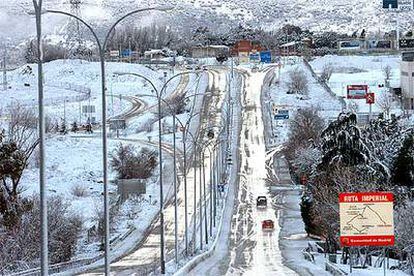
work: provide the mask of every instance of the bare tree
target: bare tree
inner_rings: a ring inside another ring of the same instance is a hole
[[[38,144],[37,121],[38,123],[37,117],[35,111],[24,106],[19,104],[15,104],[9,107],[8,111],[10,115],[10,120],[8,129],[9,135],[9,139],[15,143],[19,149],[24,151],[29,157]]]
[[[285,145],[284,153],[287,159],[291,162],[293,162],[297,151],[308,148],[308,147],[317,142],[324,127],[324,123],[323,119],[319,116],[317,110],[313,108],[305,108],[298,111],[295,115],[291,121],[290,125],[290,129],[289,138]]]
[[[22,212],[20,198],[20,194],[21,190],[19,185],[23,172],[26,168],[30,158],[31,157],[39,142],[37,134],[37,120],[34,111],[26,108],[20,105],[15,105],[9,108],[10,118],[8,133],[6,138],[4,130],[0,136],[0,215],[2,213],[5,226],[12,227],[18,223]]]
[[[321,81],[325,83],[328,83],[333,73],[333,67],[331,63],[328,63],[323,66],[322,71],[320,78]]]
[[[359,108],[359,107],[356,101],[354,100],[352,100],[348,102],[348,110],[352,113],[356,114],[358,112]]]
[[[305,73],[302,69],[296,68],[289,72],[289,79],[287,83],[288,89],[288,93],[291,94],[307,94],[308,92],[308,80]]]
[[[381,94],[381,96],[377,99],[376,103],[384,113],[385,117],[389,118],[391,107],[392,109],[393,100],[394,100],[391,94],[387,92],[385,92]]]
[[[390,87],[390,80],[392,76],[392,69],[390,65],[386,65],[382,70],[383,70],[384,80],[385,78],[385,83],[386,87]]]

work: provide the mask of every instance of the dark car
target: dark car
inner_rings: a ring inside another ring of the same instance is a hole
[[[259,208],[266,208],[267,206],[267,200],[266,196],[260,196],[258,197],[257,198],[256,203],[256,207]]]

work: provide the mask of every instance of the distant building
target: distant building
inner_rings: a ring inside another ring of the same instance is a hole
[[[230,47],[223,45],[209,45],[207,46],[197,46],[192,48],[191,51],[191,55],[193,58],[197,58],[216,57],[222,55],[228,56],[230,51]]]
[[[159,59],[164,58],[168,56],[164,50],[158,49],[153,49],[144,52],[144,58],[151,59]]]
[[[400,67],[401,73],[400,81],[401,83],[401,89],[402,101],[404,109],[408,109],[413,110],[414,108],[414,52],[403,52],[402,55],[402,59]]]
[[[241,53],[249,53],[252,51],[253,47],[252,42],[249,40],[243,40],[236,42],[236,43],[232,49],[232,51],[231,49],[232,55],[235,55],[238,56],[240,52]]]
[[[237,42],[231,50],[232,57],[233,56],[237,56],[240,63],[245,63],[249,62],[250,56],[252,54],[260,53],[260,52],[266,50],[259,44],[253,44],[252,41],[248,40],[241,40]]]
[[[298,41],[293,41],[279,46],[279,48],[281,55],[296,55],[302,53],[305,48],[311,48],[312,44],[312,39],[308,38],[303,38],[302,40]]]

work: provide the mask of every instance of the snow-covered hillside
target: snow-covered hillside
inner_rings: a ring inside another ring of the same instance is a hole
[[[201,22],[206,21],[219,27],[239,21],[255,27],[261,27],[271,30],[280,28],[282,24],[291,23],[314,31],[331,30],[343,32],[350,32],[364,28],[372,32],[394,29],[395,24],[390,23],[395,19],[395,15],[383,10],[380,0],[349,0],[345,1],[339,0],[263,0],[259,1],[251,0],[144,0],[83,0],[81,7],[82,17],[92,22],[98,23],[113,22],[115,18],[134,8],[140,8],[152,6],[163,6],[167,5],[176,8],[174,11],[169,12],[169,18],[175,22],[174,26],[186,25],[190,22]],[[0,5],[0,26],[9,32],[0,34],[0,36],[15,36],[17,28],[29,32],[34,32],[34,27],[27,28],[27,21],[33,20],[27,15],[27,11],[32,9],[32,0],[14,0],[4,1]],[[46,27],[48,32],[58,32],[66,23],[65,19],[54,16],[48,16],[46,21],[53,22]],[[44,2],[44,7],[71,11],[67,0],[50,0]],[[144,24],[154,20],[165,20],[165,16],[159,13],[153,13],[149,16],[139,16],[134,20],[134,24]],[[400,15],[402,28],[410,26],[414,12],[405,12]]]

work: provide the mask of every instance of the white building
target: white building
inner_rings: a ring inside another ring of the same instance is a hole
[[[414,110],[414,52],[406,52],[402,54],[402,59],[400,67],[401,71],[401,87],[402,99],[405,109]]]

